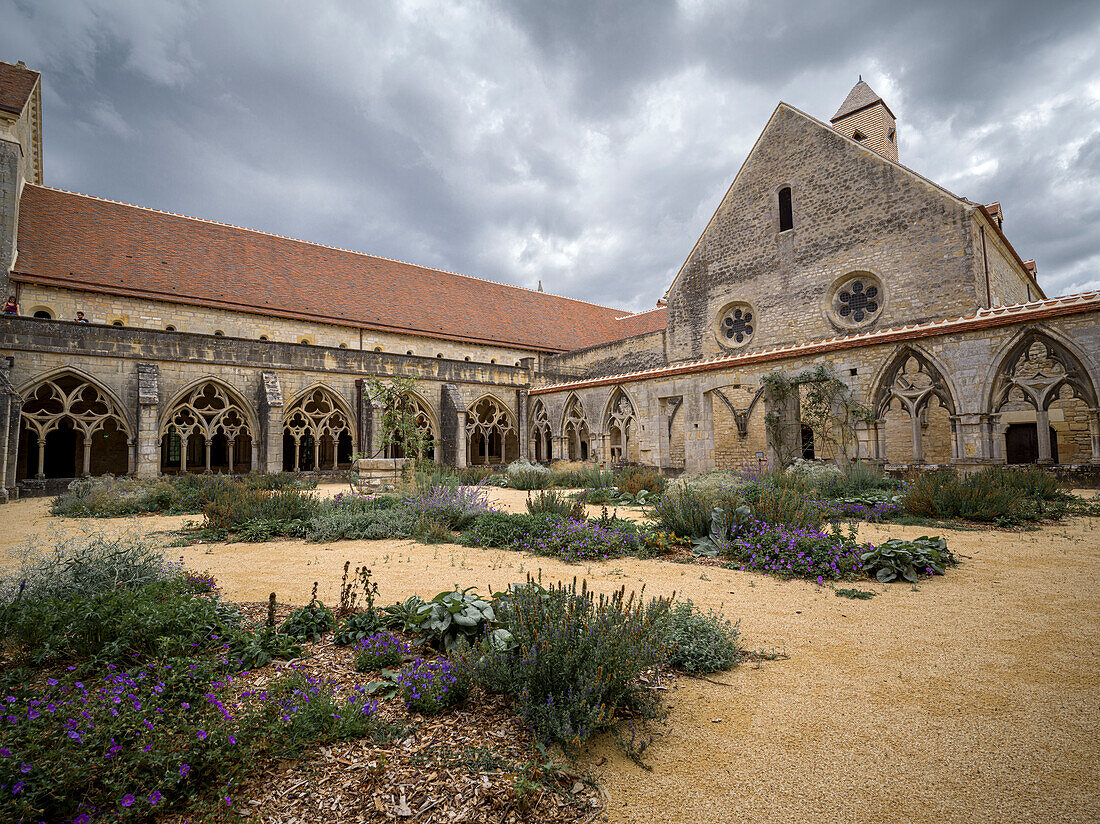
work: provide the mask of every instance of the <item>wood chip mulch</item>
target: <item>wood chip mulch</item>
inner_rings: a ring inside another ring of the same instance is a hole
[[[516,824],[523,822],[583,824],[599,817],[603,810],[599,788],[536,746],[536,741],[512,713],[509,700],[475,691],[461,708],[430,717],[408,712],[399,697],[379,701],[378,718],[399,731],[389,741],[355,740],[320,748],[300,759],[257,766],[257,770],[247,782],[234,790],[234,812],[244,820],[277,824],[334,824],[338,822],[470,822],[474,824]],[[304,644],[302,656],[291,662],[276,662],[237,679],[238,688],[262,687],[291,668],[305,676],[334,680],[343,690],[372,681],[378,675],[355,672],[352,649],[333,645],[328,634],[316,644]],[[266,616],[267,604],[240,604],[243,613],[255,622]],[[281,622],[290,608],[280,605],[276,617]]]

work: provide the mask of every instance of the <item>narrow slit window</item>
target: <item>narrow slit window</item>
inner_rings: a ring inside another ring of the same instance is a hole
[[[778,195],[779,211],[779,231],[785,231],[793,228],[792,192],[790,187],[785,187],[780,190]]]

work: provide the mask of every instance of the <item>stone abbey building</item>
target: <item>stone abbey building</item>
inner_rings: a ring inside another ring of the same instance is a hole
[[[1037,282],[1034,261],[1023,261],[1005,236],[1002,207],[969,202],[898,163],[896,121],[888,105],[861,80],[828,124],[780,102],[657,308],[634,313],[452,273],[49,187],[43,181],[41,77],[22,65],[0,64],[0,276],[21,313],[0,317],[0,483],[10,494],[82,475],[337,469],[380,450],[379,414],[365,383],[370,378],[414,376],[419,425],[431,436],[431,457],[450,465],[553,460],[630,461],[690,472],[784,462],[796,455],[875,461],[890,466],[956,465],[964,470],[993,462],[1100,465],[1100,292],[1048,299]],[[846,386],[861,411],[845,441],[803,422],[798,400],[809,384],[782,396],[766,390],[771,372],[795,377],[821,365]]]

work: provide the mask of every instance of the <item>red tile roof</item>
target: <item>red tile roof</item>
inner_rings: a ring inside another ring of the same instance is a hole
[[[28,184],[21,195],[18,252],[13,280],[353,326],[547,351],[567,351],[635,335],[663,325],[663,310],[638,314],[535,291],[246,229]]]
[[[39,73],[21,66],[0,62],[0,109],[16,113],[22,112],[39,77]]]

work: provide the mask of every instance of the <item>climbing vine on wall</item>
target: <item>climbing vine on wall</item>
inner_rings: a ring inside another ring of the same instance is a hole
[[[428,444],[425,432],[418,424],[418,408],[415,392],[415,379],[395,377],[387,380],[369,379],[365,381],[368,393],[373,402],[380,408],[378,449],[382,452],[389,448],[400,446],[408,457],[418,460],[422,458]]]
[[[857,444],[857,429],[859,425],[873,423],[874,417],[872,411],[857,400],[849,387],[825,365],[819,365],[794,374],[779,371],[770,373],[762,378],[766,398],[770,398],[774,403],[781,404],[797,392],[800,397],[800,410],[799,423],[809,426],[817,437],[836,448],[833,454],[850,455],[852,445]],[[784,439],[781,416],[774,409],[766,414],[765,419],[769,444],[784,467],[801,454],[801,439]]]

